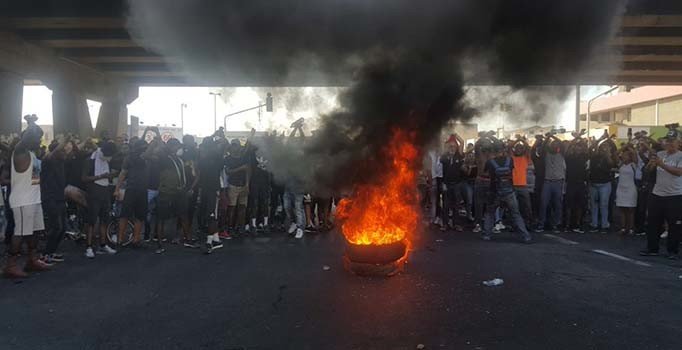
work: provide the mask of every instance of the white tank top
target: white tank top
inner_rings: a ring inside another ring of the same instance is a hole
[[[9,199],[10,208],[13,208],[41,203],[40,178],[41,163],[36,157],[34,152],[29,152],[31,160],[28,169],[22,173],[16,171],[14,163],[14,154],[12,154],[11,165],[11,191]]]

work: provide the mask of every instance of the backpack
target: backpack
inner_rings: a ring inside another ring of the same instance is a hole
[[[514,192],[512,176],[511,160],[508,156],[505,161],[504,165],[500,166],[493,158],[492,163],[494,169],[495,179],[495,191],[498,196],[505,196],[510,194]]]

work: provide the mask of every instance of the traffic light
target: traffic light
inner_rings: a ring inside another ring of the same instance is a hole
[[[266,111],[269,112],[273,112],[273,99],[271,93],[267,93],[266,102]]]

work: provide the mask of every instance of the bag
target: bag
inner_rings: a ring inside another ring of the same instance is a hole
[[[512,174],[511,164],[511,160],[508,156],[505,161],[505,164],[501,166],[494,160],[492,162],[494,168],[495,180],[495,191],[498,196],[505,196],[510,194],[514,192]]]

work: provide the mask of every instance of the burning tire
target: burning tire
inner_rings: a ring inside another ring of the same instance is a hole
[[[359,245],[347,243],[346,250],[344,257],[344,265],[346,269],[358,275],[367,276],[391,276],[402,271],[406,262],[407,254],[407,245],[402,241],[381,245]]]

